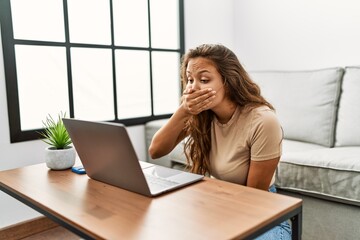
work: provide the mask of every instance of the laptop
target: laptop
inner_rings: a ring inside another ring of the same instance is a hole
[[[130,191],[150,197],[159,195],[172,190],[183,187],[192,183],[202,180],[204,176],[161,166],[142,161],[139,161],[126,129],[124,125],[116,123],[87,121],[74,119],[64,118],[63,121],[79,157],[88,176],[92,179],[99,181]]]

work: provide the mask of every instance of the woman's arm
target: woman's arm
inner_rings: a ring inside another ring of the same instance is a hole
[[[191,115],[187,113],[183,106],[180,106],[165,125],[160,128],[154,135],[149,148],[149,152],[150,156],[154,159],[159,158],[171,152],[171,151],[181,140],[185,138],[186,134],[184,130],[185,124]]]
[[[256,188],[268,191],[269,186],[280,159],[281,153],[283,134],[281,126],[275,114],[272,110],[263,107],[261,108],[255,109],[252,122],[253,126],[250,136],[251,150],[250,164],[247,179],[247,186]]]
[[[171,152],[179,142],[185,138],[187,134],[184,129],[186,123],[192,115],[196,115],[201,112],[208,109],[214,98],[216,92],[209,88],[206,89],[196,90],[189,88],[184,91],[182,103],[178,109],[164,126],[160,128],[153,138],[149,148],[149,152],[150,156],[154,159],[159,158]]]
[[[251,187],[268,191],[268,189],[275,171],[277,167],[280,157],[278,157],[273,159],[260,161],[250,161],[250,166],[247,179],[247,186]]]

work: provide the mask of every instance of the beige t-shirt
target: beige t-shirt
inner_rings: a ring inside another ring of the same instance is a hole
[[[246,185],[247,177],[250,164],[250,160],[257,161],[269,160],[281,156],[282,140],[282,130],[279,122],[273,110],[264,105],[247,112],[241,112],[241,108],[237,107],[231,119],[226,124],[222,124],[215,118],[212,123],[211,132],[211,142],[212,142],[210,154],[211,175],[216,178],[227,181],[243,185]],[[274,175],[271,183],[274,184]]]

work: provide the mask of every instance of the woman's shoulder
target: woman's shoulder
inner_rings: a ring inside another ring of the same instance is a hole
[[[265,105],[263,105],[255,107],[251,110],[252,114],[259,115],[276,115],[274,110],[269,107]]]
[[[250,112],[251,117],[251,121],[253,122],[254,125],[256,123],[261,124],[268,123],[279,124],[279,121],[277,117],[276,112],[272,109],[265,105],[264,105],[253,108]]]

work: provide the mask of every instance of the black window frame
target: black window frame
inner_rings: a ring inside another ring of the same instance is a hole
[[[148,5],[148,11],[149,47],[138,47],[116,46],[114,44],[113,9],[112,4],[113,0],[109,0],[111,20],[111,47],[107,46],[95,44],[88,44],[70,43],[69,38],[69,32],[67,6],[67,0],[63,0],[64,11],[65,39],[65,43],[50,42],[44,41],[22,40],[14,39],[10,0],[0,0],[0,18],[4,65],[7,100],[8,115],[10,132],[10,142],[13,143],[38,139],[40,138],[39,134],[43,129],[22,130],[21,128],[19,99],[15,55],[15,44],[27,45],[64,46],[66,49],[68,74],[69,108],[71,118],[74,118],[74,108],[72,84],[70,48],[75,47],[100,48],[107,48],[112,50],[113,65],[114,105],[115,120],[110,122],[118,122],[128,126],[144,124],[149,121],[160,119],[169,118],[172,114],[158,115],[154,115],[153,97],[152,68],[152,62],[151,51],[178,52],[180,56],[179,63],[185,50],[184,42],[184,0],[178,0],[179,8],[179,49],[171,49],[151,48],[151,41],[150,0],[147,1]],[[150,60],[150,77],[151,99],[151,116],[125,119],[118,119],[116,89],[116,83],[114,54],[116,49],[139,50],[145,50],[149,52]]]

